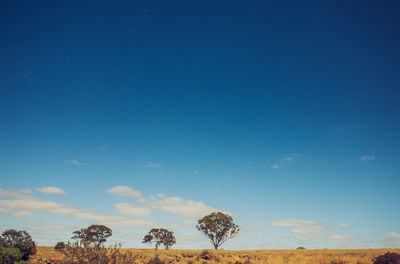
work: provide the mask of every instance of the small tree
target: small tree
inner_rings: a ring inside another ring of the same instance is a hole
[[[148,233],[143,239],[142,243],[155,243],[155,248],[157,251],[159,244],[163,244],[167,250],[169,248],[176,243],[176,240],[172,232],[166,229],[162,229],[152,228]]]
[[[240,230],[238,225],[234,224],[232,217],[230,215],[219,212],[214,212],[204,217],[198,221],[198,225],[195,227],[206,236],[214,246],[215,250],[225,242],[230,239],[236,236]]]
[[[29,233],[25,231],[18,231],[14,229],[8,229],[2,233],[2,237],[0,239],[0,245],[1,247],[10,248],[15,248],[19,250],[22,254],[21,260],[28,260],[30,255],[32,255],[36,253],[36,245],[34,241],[32,239]]]
[[[63,242],[59,242],[55,245],[54,249],[58,251],[59,251],[63,250],[66,246],[67,245]]]
[[[81,229],[72,233],[74,234],[72,238],[72,239],[76,239],[81,241],[83,243],[92,243],[101,244],[105,242],[106,242],[107,238],[111,236],[112,236],[112,230],[109,228],[103,225],[92,225],[87,228]]]

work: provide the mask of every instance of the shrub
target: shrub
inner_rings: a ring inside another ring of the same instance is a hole
[[[373,263],[376,264],[400,264],[400,254],[388,252],[384,254],[379,256],[376,258],[375,259]]]
[[[58,251],[59,251],[65,248],[66,244],[63,242],[59,242],[55,245],[54,249]]]
[[[30,255],[32,255],[36,253],[36,246],[35,242],[31,238],[30,234],[25,231],[19,231],[12,229],[8,229],[10,230],[7,230],[2,233],[2,237],[0,239],[0,244],[2,247],[9,248],[15,248],[19,250],[22,255],[21,260],[28,260]]]
[[[156,254],[156,256],[147,263],[149,264],[164,264],[159,258]]]
[[[301,246],[297,247],[297,250],[304,250],[306,248],[304,247]]]
[[[210,260],[214,257],[213,256],[210,252],[211,251],[206,250],[203,250],[200,254],[200,257],[205,260]]]
[[[16,263],[20,261],[23,255],[18,249],[14,248],[6,248],[0,247],[0,263],[5,264],[12,264]]]
[[[131,252],[123,253],[120,250],[120,245],[116,245],[108,248],[103,245],[104,244],[85,243],[81,241],[76,241],[72,243],[67,243],[64,248],[59,251],[64,255],[64,257],[61,262],[67,264],[126,264],[130,264],[134,263],[134,259]]]

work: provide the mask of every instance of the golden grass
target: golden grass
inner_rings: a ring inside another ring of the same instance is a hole
[[[212,255],[212,260],[205,260],[200,257],[202,250],[176,250],[172,249],[168,250],[160,249],[156,251],[152,249],[124,249],[121,251],[131,251],[135,257],[135,262],[139,264],[147,263],[151,259],[157,254],[164,263],[184,263],[201,264],[205,263],[210,264],[225,264],[230,263],[235,264],[236,262],[247,263],[262,264],[266,263],[271,264],[322,264],[371,264],[374,258],[389,251],[392,252],[400,253],[400,249],[369,249],[347,250],[265,250],[241,250],[237,251],[223,250],[213,251],[215,250],[208,250]],[[35,258],[50,259],[60,259],[61,255],[51,247],[39,247]]]

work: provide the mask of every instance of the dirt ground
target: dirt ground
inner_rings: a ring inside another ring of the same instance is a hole
[[[158,255],[161,260],[167,264],[177,263],[192,264],[214,264],[218,263],[229,264],[259,264],[263,263],[274,264],[314,264],[318,263],[325,264],[371,264],[374,258],[389,251],[392,252],[400,253],[400,249],[384,249],[340,250],[248,250],[238,251],[220,250],[216,251],[212,250],[208,250],[208,254],[202,254],[203,250],[176,250],[172,249],[168,250],[160,249],[156,251],[153,249],[123,249],[123,251],[130,251],[134,254],[135,263],[140,264],[148,263],[154,256]],[[51,263],[57,263],[62,257],[58,252],[51,247],[38,247],[37,254],[31,258],[30,263],[34,264]]]

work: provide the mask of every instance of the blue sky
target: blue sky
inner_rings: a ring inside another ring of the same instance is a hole
[[[293,248],[301,245],[310,248],[400,247],[399,177],[400,91],[400,36],[398,32],[400,4],[395,1],[378,2],[374,1],[255,1],[248,3],[241,1],[98,1],[40,2],[10,1],[0,5],[0,228],[27,229],[40,245],[51,245],[70,237],[72,231],[94,223],[106,224],[114,230],[113,241],[122,241],[125,247],[149,247],[140,241],[148,229],[155,226],[164,226],[174,231],[177,237],[177,248],[204,248],[212,246],[194,227],[196,220],[214,210],[229,212],[242,229],[239,236],[223,245],[225,249]]]

